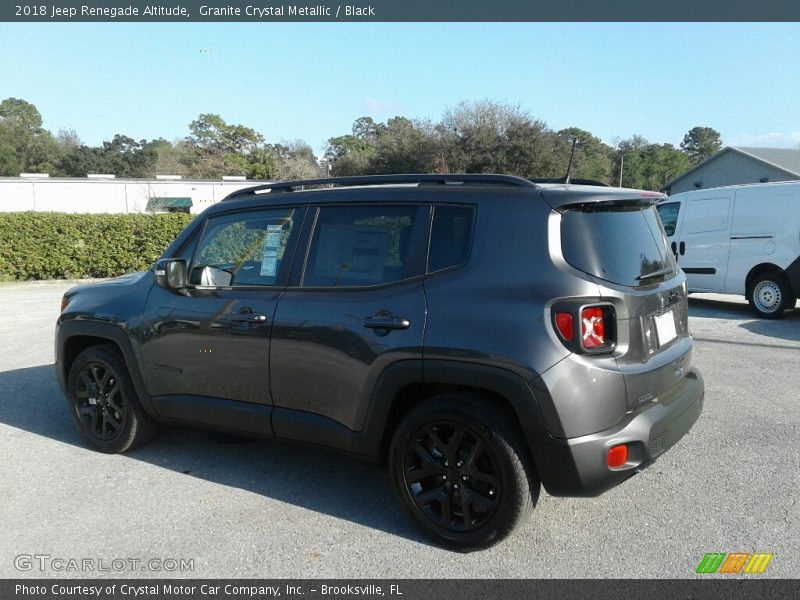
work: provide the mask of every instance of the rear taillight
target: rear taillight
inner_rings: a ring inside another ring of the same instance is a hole
[[[616,345],[616,316],[613,306],[609,303],[601,303],[586,305],[585,300],[580,303],[574,300],[567,300],[556,303],[553,307],[553,324],[563,344],[573,352],[590,354],[607,352],[613,350]]]
[[[569,312],[557,312],[555,318],[557,328],[564,340],[570,341],[574,339],[574,324],[573,315]]]
[[[61,303],[60,312],[63,312],[69,304],[70,300],[67,296],[63,296],[61,300]]]
[[[605,325],[604,310],[600,307],[588,307],[581,310],[581,342],[584,348],[589,349],[597,349],[602,347],[606,344],[605,332],[606,328]]]

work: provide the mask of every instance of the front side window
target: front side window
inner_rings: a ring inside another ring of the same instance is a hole
[[[670,203],[661,204],[656,207],[664,228],[665,232],[668,237],[672,237],[675,233],[677,224],[680,207],[680,202],[672,202]]]
[[[414,253],[411,243],[412,233],[421,211],[419,206],[338,206],[320,208],[313,236],[303,279],[303,286],[345,287],[352,286],[376,286],[399,281],[415,275],[412,265]]]
[[[272,209],[212,217],[208,221],[199,244],[195,259],[190,270],[190,284],[205,286],[267,286],[276,285],[285,280],[289,266],[286,251],[294,229],[296,209]]]

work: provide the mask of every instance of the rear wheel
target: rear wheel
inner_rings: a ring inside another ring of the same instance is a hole
[[[781,272],[770,272],[755,277],[748,294],[748,300],[753,311],[760,317],[770,319],[780,318],[786,308],[791,307],[795,300],[791,288]]]
[[[75,422],[81,436],[94,449],[107,453],[121,453],[150,439],[155,430],[155,422],[143,411],[127,371],[124,360],[115,346],[109,344],[90,347],[81,353],[72,364],[68,378],[68,397]]]
[[[446,394],[430,399],[411,411],[398,427],[390,451],[390,470],[394,487],[408,513],[424,532],[438,543],[459,550],[467,550],[490,546],[508,536],[532,511],[538,498],[540,482],[528,460],[522,441],[514,434],[510,421],[480,397],[469,394]]]

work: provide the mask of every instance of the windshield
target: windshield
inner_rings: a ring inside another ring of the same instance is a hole
[[[574,267],[606,281],[634,287],[654,284],[677,274],[677,267],[673,256],[668,248],[664,232],[655,208],[638,205],[616,205],[606,208],[601,205],[595,205],[588,209],[584,208],[568,209],[562,217],[562,250],[566,261]]]

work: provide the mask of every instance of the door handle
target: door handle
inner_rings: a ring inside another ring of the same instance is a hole
[[[685,254],[685,242],[683,241],[681,241],[679,247],[680,256]]]
[[[677,257],[678,251],[677,243],[673,241],[672,243],[671,241],[671,247],[672,253],[676,255]]]
[[[267,319],[266,315],[259,313],[255,313],[249,312],[247,313],[239,313],[232,316],[231,320],[235,322],[260,323],[265,323]]]
[[[367,328],[394,330],[407,329],[410,325],[410,321],[404,318],[391,316],[375,316],[364,319],[363,326]]]

